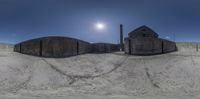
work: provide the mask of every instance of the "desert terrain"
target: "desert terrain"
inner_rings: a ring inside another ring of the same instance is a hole
[[[199,98],[200,92],[200,53],[190,46],[186,46],[183,44],[178,44],[179,51],[160,55],[146,56],[139,56],[127,55],[121,52],[98,54],[86,54],[64,58],[46,58],[26,55],[18,53],[12,51],[13,45],[1,44],[0,49],[0,97],[6,99],[14,98],[25,99],[56,99],[54,98],[63,99],[103,99],[101,98],[110,99],[156,99],[154,98],[163,99],[169,99],[167,98],[178,99]]]

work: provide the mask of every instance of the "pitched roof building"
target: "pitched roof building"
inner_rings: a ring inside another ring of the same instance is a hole
[[[128,34],[130,36],[126,38],[125,39],[125,43],[124,45],[125,53],[129,54],[140,55],[145,55],[160,54],[170,52],[176,51],[177,50],[175,42],[174,42],[167,40],[159,38],[159,36],[155,31],[148,27],[144,25],[134,30]]]
[[[144,25],[136,29],[128,34],[130,38],[134,38],[145,37],[158,38],[159,35],[154,31],[148,27]]]

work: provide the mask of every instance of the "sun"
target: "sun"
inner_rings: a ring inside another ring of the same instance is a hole
[[[105,24],[103,23],[98,23],[97,22],[96,27],[98,30],[102,30],[105,29]]]

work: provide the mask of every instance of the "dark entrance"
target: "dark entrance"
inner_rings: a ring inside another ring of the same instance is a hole
[[[163,40],[161,45],[162,49],[162,53],[164,53],[164,45]]]
[[[43,43],[42,45],[42,40],[40,40],[40,51],[39,55],[42,56],[42,49]]]
[[[79,42],[77,42],[77,55],[79,55]]]
[[[128,44],[129,48],[129,54],[131,54],[131,40],[128,40],[129,44],[128,42],[129,46]]]
[[[19,49],[20,53],[22,53],[21,49],[22,51],[22,45],[21,44],[19,45],[20,49],[19,47],[20,51]]]

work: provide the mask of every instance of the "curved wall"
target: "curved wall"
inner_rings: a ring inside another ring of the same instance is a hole
[[[65,57],[72,56],[80,54],[82,54],[90,52],[90,44],[88,43],[77,39],[65,37],[42,37],[44,38],[39,38],[26,41],[20,43],[15,45],[14,51],[19,52],[25,54],[37,56],[48,57]]]
[[[37,56],[48,57],[52,57],[59,58],[72,56],[82,54],[94,52],[92,53],[104,53],[118,51],[118,49],[117,45],[113,44],[102,43],[92,44],[89,43],[84,41],[72,38],[66,37],[42,37],[44,38],[39,38],[26,41],[20,43],[15,45],[14,50],[15,52],[19,52],[25,54]],[[103,44],[103,49],[102,47]]]

